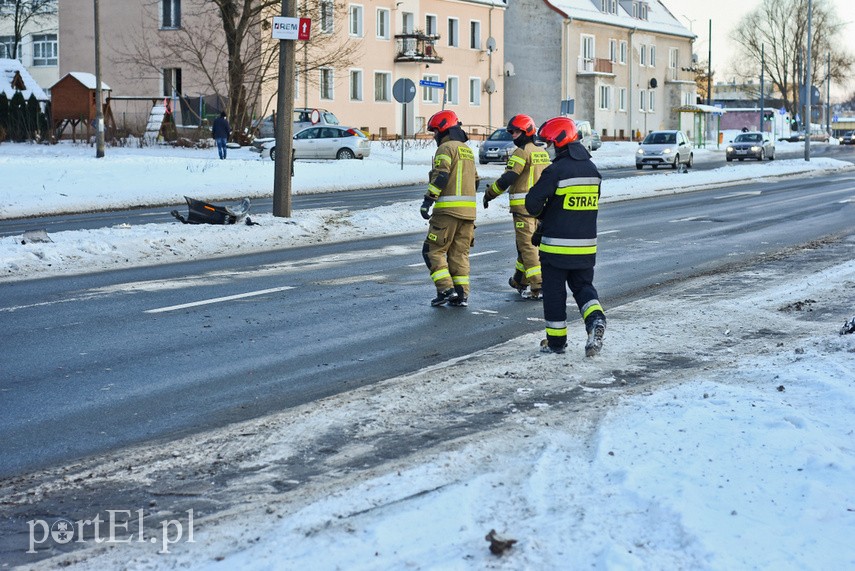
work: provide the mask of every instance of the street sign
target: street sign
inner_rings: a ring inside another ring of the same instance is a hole
[[[784,115],[786,114],[786,110],[785,107],[781,107],[778,111],[778,112],[780,115]]]
[[[273,17],[272,34],[272,39],[285,40],[308,40],[310,36],[311,23],[311,19],[307,18],[281,17]]]
[[[416,91],[415,85],[412,80],[405,78],[400,78],[393,84],[393,96],[396,101],[400,103],[409,103],[414,99]]]
[[[437,88],[444,89],[446,86],[444,82],[440,82],[425,80],[420,80],[419,83],[420,86]]]

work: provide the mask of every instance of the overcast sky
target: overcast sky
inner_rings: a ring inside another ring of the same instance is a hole
[[[728,78],[728,69],[733,53],[728,37],[730,32],[744,16],[761,4],[761,0],[718,0],[712,1],[690,0],[662,0],[666,7],[698,36],[695,46],[695,51],[701,60],[706,60],[709,47],[709,23],[712,19],[712,46],[713,50],[712,65],[717,74],[716,79],[720,80]],[[846,36],[855,37],[855,0],[830,0],[835,6],[841,20],[848,23]],[[836,95],[848,95],[855,87],[855,81],[845,87],[832,85],[832,101]],[[850,52],[854,48],[849,46]]]

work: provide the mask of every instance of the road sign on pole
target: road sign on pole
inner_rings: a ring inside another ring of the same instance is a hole
[[[285,17],[278,17],[273,17],[272,34],[272,39],[285,40],[308,40],[310,37],[311,19],[307,18]]]
[[[446,85],[444,82],[431,81],[427,80],[420,80],[419,83],[420,86],[438,88],[445,89]]]

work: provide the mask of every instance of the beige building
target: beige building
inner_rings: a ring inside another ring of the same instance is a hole
[[[45,14],[35,17],[24,26],[22,39],[17,46],[16,55],[34,81],[44,90],[49,93],[49,89],[59,78],[59,65],[58,20],[56,6],[56,0],[47,6],[48,10]],[[14,39],[13,15],[15,0],[0,0],[0,59],[12,58]]]
[[[368,2],[336,2],[335,9],[322,0],[316,17],[312,17],[310,44],[329,34],[346,43],[357,56],[351,66],[332,65],[310,72],[309,82],[298,59],[294,106],[329,109],[342,123],[367,129],[373,135],[401,133],[404,107],[393,98],[393,86],[398,79],[409,78],[418,88],[414,101],[406,106],[409,133],[422,131],[428,117],[444,107],[455,110],[469,129],[482,133],[503,122],[502,60],[494,55],[503,42],[505,5],[497,0],[376,0]],[[200,68],[176,61],[162,45],[174,41],[183,30],[205,24],[196,9],[209,3],[193,0],[113,0],[100,3],[101,23],[102,80],[112,85],[113,112],[119,124],[149,105],[153,97],[184,97],[191,105],[176,106],[178,122],[191,123],[202,107],[199,97],[225,95],[225,63],[217,63],[217,49],[208,53],[205,68],[217,70],[216,91]],[[60,76],[73,71],[94,72],[94,31],[91,0],[62,0],[59,12],[59,33],[63,47],[60,59]],[[276,78],[268,78],[262,85],[258,99],[250,102],[256,117],[266,116],[276,107]],[[269,53],[272,32],[265,22],[254,29],[255,40],[262,43],[261,53]],[[222,44],[221,26],[213,19],[207,21],[208,42]],[[443,83],[446,90],[418,86],[420,80]],[[135,52],[147,52],[135,63],[130,55]]]

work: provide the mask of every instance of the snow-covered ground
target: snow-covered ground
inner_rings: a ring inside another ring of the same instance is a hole
[[[19,489],[1,500],[15,504],[59,492],[73,494],[79,476],[89,490],[108,484],[145,488],[171,484],[172,477],[227,466],[244,476],[212,483],[203,493],[236,499],[230,510],[195,517],[192,544],[186,534],[165,553],[159,541],[98,544],[33,566],[37,568],[120,569],[748,569],[855,569],[855,377],[852,372],[855,336],[839,334],[855,305],[855,244],[851,237],[820,257],[795,253],[793,260],[775,259],[741,274],[696,279],[675,287],[665,299],[655,297],[607,309],[610,323],[602,356],[585,360],[581,327],[571,331],[571,350],[563,356],[538,354],[536,333],[461,359],[266,417],[158,446],[136,448],[42,476],[38,490]],[[272,163],[240,149],[225,162],[214,159],[216,151],[109,150],[105,159],[95,160],[93,148],[0,145],[2,217],[177,201],[186,193],[209,199],[270,195]],[[52,242],[21,244],[21,237],[1,239],[0,264],[4,280],[172,261],[216,253],[237,244],[249,251],[364,235],[424,230],[416,195],[410,203],[358,212],[296,211],[291,221],[253,212],[260,226],[200,226],[161,224],[51,234]],[[296,164],[295,193],[363,185],[423,183],[432,148],[412,149],[402,170],[399,151],[377,145],[368,161]],[[722,160],[722,168],[707,172],[665,173],[603,183],[603,202],[808,170],[851,168],[849,164],[827,159],[724,166],[722,152],[701,150]],[[391,440],[420,442],[407,457],[358,469],[358,460]],[[631,164],[634,145],[608,143],[593,155],[598,165]],[[485,536],[491,529],[518,542],[501,556],[490,554]],[[319,465],[319,476],[300,481],[285,468],[294,462]],[[494,418],[493,427],[473,434],[464,430],[469,418]],[[320,449],[321,434],[345,434],[337,450]],[[491,206],[479,219],[507,219],[507,210]],[[485,178],[499,175],[502,166],[479,168]],[[175,516],[150,506],[151,520]],[[455,434],[453,438],[423,438],[432,434]]]

